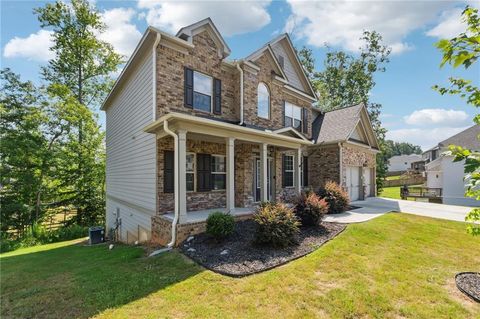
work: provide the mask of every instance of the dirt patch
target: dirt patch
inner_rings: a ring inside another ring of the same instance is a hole
[[[186,255],[203,266],[213,271],[230,276],[239,277],[248,275],[271,269],[303,256],[313,251],[329,240],[336,236],[347,227],[343,224],[323,222],[320,227],[302,227],[297,239],[298,244],[283,248],[279,248],[257,245],[254,243],[255,223],[251,220],[236,222],[234,233],[222,242],[215,241],[212,237],[205,233],[197,235],[186,240],[180,247],[181,251]]]
[[[472,272],[464,272],[456,275],[455,278],[456,285],[460,291],[461,291],[470,298],[476,302],[480,303],[480,273]]]

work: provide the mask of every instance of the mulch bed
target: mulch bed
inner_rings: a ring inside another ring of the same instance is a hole
[[[480,273],[472,272],[461,272],[463,273],[458,273],[455,277],[457,288],[465,294],[476,302],[480,303]]]
[[[183,253],[206,268],[218,273],[235,277],[240,277],[268,270],[308,254],[343,231],[347,226],[343,224],[322,222],[321,227],[302,227],[297,240],[298,244],[283,248],[277,248],[259,245],[254,244],[255,223],[251,220],[236,222],[234,233],[222,242],[217,242],[208,234],[202,233],[192,237],[183,242],[180,248]]]

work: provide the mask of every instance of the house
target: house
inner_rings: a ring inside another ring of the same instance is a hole
[[[427,180],[426,184],[428,188],[437,188],[442,190],[442,203],[446,204],[472,206],[480,206],[480,201],[470,198],[464,196],[465,190],[464,175],[464,162],[453,162],[453,156],[445,154],[450,145],[462,146],[464,148],[477,151],[480,150],[480,143],[478,139],[480,132],[480,125],[475,125],[439,143],[434,147],[423,153],[423,156],[426,161],[425,172]]]
[[[375,155],[378,151],[378,145],[365,107],[361,105],[323,114],[312,106],[318,99],[301,65],[288,35],[280,35],[242,60],[229,60],[230,49],[212,21],[208,18],[181,29],[174,36],[149,26],[102,106],[106,114],[106,221],[107,229],[116,228],[119,239],[126,242],[151,240],[156,243],[174,245],[191,235],[204,230],[206,217],[213,211],[228,211],[238,219],[248,218],[257,204],[263,201],[289,200],[305,188],[316,189],[329,180],[335,180],[348,190],[353,200],[375,195]]]
[[[389,173],[397,172],[398,173],[402,173],[407,171],[408,169],[412,168],[412,163],[417,162],[422,160],[422,156],[417,154],[411,154],[409,155],[397,155],[390,158],[388,162],[388,169]]]

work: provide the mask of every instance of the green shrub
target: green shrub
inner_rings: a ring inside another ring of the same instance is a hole
[[[342,212],[346,210],[349,205],[350,201],[349,197],[346,191],[341,188],[338,184],[332,181],[328,181],[318,192],[317,195],[328,203],[329,208],[328,212],[333,214]]]
[[[297,198],[295,202],[295,212],[297,216],[301,221],[302,225],[309,226],[315,226],[319,225],[324,216],[328,211],[328,204],[325,199],[322,199],[313,192],[309,192],[307,193],[301,193]]]
[[[255,237],[256,243],[283,247],[292,244],[296,242],[296,238],[295,238],[299,231],[299,226],[300,224],[293,210],[284,204],[278,203],[262,203],[256,212],[253,218],[257,226]]]
[[[206,223],[206,232],[218,240],[223,239],[233,233],[235,225],[234,217],[227,213],[215,212],[208,216]]]

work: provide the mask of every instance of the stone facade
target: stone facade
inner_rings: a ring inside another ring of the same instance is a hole
[[[151,242],[155,244],[162,245],[167,245],[171,240],[172,220],[160,215],[152,217],[152,233]],[[177,224],[177,236],[176,240],[175,245],[178,245],[188,238],[190,236],[205,232],[206,228],[206,222],[204,221],[202,222],[198,222],[181,224]],[[250,218],[251,218],[252,214],[247,214],[243,215],[237,216],[234,217],[236,221],[244,220]]]
[[[324,146],[311,147],[308,153],[309,158],[308,162],[309,184],[313,190],[317,190],[321,187],[328,181],[333,181],[340,184],[340,154],[338,144]]]
[[[374,169],[371,171],[375,174],[376,161],[376,157],[375,153],[363,147],[359,146],[347,145],[343,145],[341,150],[342,152],[342,184],[345,188],[346,184],[346,174],[347,166],[353,166],[370,168]],[[363,198],[365,190],[363,188],[360,193],[361,198]],[[375,182],[375,175],[371,176],[371,180]],[[375,187],[370,191],[375,192]],[[375,195],[373,192],[372,194],[368,194],[368,196]]]
[[[239,121],[239,78],[238,71],[233,67],[226,66],[219,57],[217,51],[217,47],[207,31],[205,31],[193,37],[194,49],[190,49],[187,54],[182,53],[163,45],[159,45],[157,51],[157,118],[172,111],[187,113],[194,115],[207,116],[232,121]],[[209,75],[222,81],[222,115],[217,115],[184,107],[184,67],[188,67],[196,71]]]
[[[255,61],[255,64],[261,68],[258,72],[248,71],[244,72],[244,120],[246,124],[257,126],[274,130],[284,128],[283,119],[284,114],[283,109],[284,101],[286,101],[309,110],[308,130],[307,137],[311,137],[311,121],[312,117],[311,108],[311,102],[297,98],[287,93],[281,84],[271,78],[275,72],[272,59],[268,54],[265,54]],[[258,85],[262,82],[268,87],[270,94],[270,119],[265,119],[258,116],[257,98],[258,96],[257,91]]]

